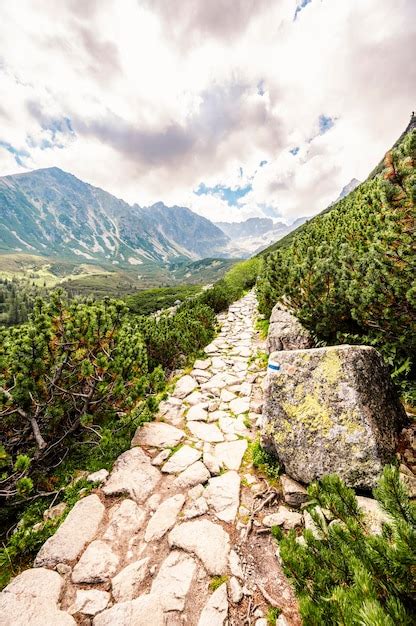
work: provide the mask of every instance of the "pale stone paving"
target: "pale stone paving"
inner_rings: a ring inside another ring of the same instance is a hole
[[[247,586],[240,557],[234,547],[244,525],[237,519],[240,506],[242,480],[254,488],[260,486],[251,474],[245,474],[241,467],[262,402],[261,383],[263,373],[251,358],[255,349],[253,324],[256,308],[256,298],[251,292],[219,316],[222,332],[205,350],[206,358],[197,360],[192,371],[180,377],[171,396],[161,404],[157,420],[139,428],[131,443],[133,447],[118,458],[109,476],[104,472],[95,473],[94,478],[102,483],[101,488],[77,503],[55,535],[44,544],[35,561],[36,568],[27,571],[13,581],[0,596],[0,625],[34,624],[113,626],[218,626],[243,624],[247,609],[238,608],[243,599],[254,595]],[[257,623],[261,624],[265,613],[257,608]],[[297,519],[284,519],[284,524],[294,527]],[[34,591],[28,592],[27,580]]]

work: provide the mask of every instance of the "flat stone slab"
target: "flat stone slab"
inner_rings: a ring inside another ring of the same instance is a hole
[[[126,494],[138,503],[143,503],[153,491],[161,477],[160,471],[155,467],[151,465],[151,460],[140,447],[135,447],[120,455],[115,463],[112,471],[103,489],[104,494],[108,496]]]
[[[194,436],[203,441],[210,442],[221,442],[225,440],[223,434],[216,425],[211,423],[207,424],[202,422],[189,422],[188,427],[190,431]]]
[[[171,547],[176,547],[196,555],[202,562],[208,573],[212,575],[220,575],[224,574],[227,568],[228,555],[230,550],[230,541],[228,533],[219,525],[207,520],[197,520],[183,523],[177,526],[169,533],[168,540]]]
[[[239,506],[240,478],[238,473],[234,471],[229,471],[221,475],[213,478],[208,481],[208,486],[205,491],[205,496],[209,505],[214,511],[215,515],[221,520],[227,522],[234,522]]]
[[[224,626],[228,616],[228,608],[227,587],[226,583],[224,583],[214,591],[202,611],[198,622],[198,626]]]
[[[249,432],[243,421],[242,415],[237,418],[227,415],[219,418],[219,426],[221,430],[224,434],[232,434],[240,436],[248,436]]]
[[[149,521],[145,533],[145,541],[148,542],[161,539],[167,531],[173,527],[176,521],[178,515],[185,501],[185,496],[182,494],[178,494],[167,499],[161,503]]]
[[[84,615],[93,616],[107,608],[111,597],[109,593],[105,591],[93,589],[89,589],[85,590],[77,590],[74,604],[70,608],[68,612],[72,614],[81,613]]]
[[[93,621],[93,626],[164,626],[165,624],[163,612],[159,597],[153,594],[148,594],[130,601],[119,603],[97,615]]]
[[[197,404],[191,407],[188,412],[186,416],[187,421],[207,421],[208,417],[208,410],[207,412],[208,402],[202,402],[204,403]]]
[[[184,609],[186,597],[197,568],[197,564],[193,558],[177,550],[173,550],[167,557],[161,566],[151,588],[151,594],[158,595],[164,611],[181,611]]]
[[[2,593],[8,593],[13,594],[18,597],[24,596],[30,599],[40,598],[53,604],[57,605],[60,597],[64,581],[62,577],[55,571],[40,567],[29,569],[24,571],[13,579],[4,589]],[[1,622],[1,614],[0,616],[0,624]]]
[[[167,473],[179,473],[184,471],[188,467],[200,459],[202,455],[201,451],[198,450],[187,445],[183,445],[180,449],[171,456],[162,468],[162,472]]]
[[[59,563],[70,563],[76,560],[85,548],[85,547],[96,535],[105,513],[105,508],[96,494],[92,494],[78,501],[68,515],[55,534],[46,541],[41,548],[34,562],[35,567],[41,567],[43,566],[52,568]]]
[[[104,582],[115,575],[119,562],[119,557],[116,555],[108,544],[101,540],[95,540],[87,548],[74,568],[72,574],[72,580],[76,583],[99,583]]]
[[[247,398],[237,398],[233,400],[229,403],[230,409],[235,415],[240,415],[249,411],[249,399]]]
[[[214,454],[225,467],[230,470],[239,470],[244,454],[248,447],[248,443],[246,439],[240,439],[235,441],[219,443],[215,446]]]
[[[149,557],[134,562],[123,568],[112,580],[112,594],[117,602],[124,602],[138,597],[141,585],[148,575],[149,571]]]
[[[77,626],[74,618],[66,612],[61,611],[47,600],[39,598],[30,598],[26,596],[19,596],[12,593],[6,593],[2,592],[0,595],[0,624],[3,626],[44,626],[48,625],[59,626]],[[13,618],[9,619],[10,615]]]
[[[181,440],[185,437],[184,431],[169,424],[162,422],[150,422],[138,427],[131,443],[132,447],[139,446],[157,448],[172,448],[179,444]]]
[[[209,368],[211,364],[211,359],[207,358],[209,359],[200,360],[196,360],[193,366],[195,370],[196,369],[201,370],[205,370]]]
[[[186,469],[182,473],[178,475],[174,482],[174,486],[179,488],[192,487],[198,484],[205,483],[209,479],[211,475],[207,468],[202,461],[197,461]]]
[[[140,508],[132,499],[126,499],[111,508],[109,514],[109,523],[107,529],[103,535],[103,539],[111,543],[120,544],[126,539],[137,533],[143,525],[146,517],[146,513],[144,509]]]
[[[198,385],[197,381],[193,377],[189,375],[185,375],[178,380],[175,387],[173,394],[176,398],[183,399],[191,393]]]

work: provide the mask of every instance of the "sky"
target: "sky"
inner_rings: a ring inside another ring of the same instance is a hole
[[[291,222],[298,217],[314,215],[333,201],[352,178],[363,180],[405,128],[416,103],[416,0],[155,0],[1,0],[0,5],[0,176],[46,167],[57,166],[132,203],[147,206],[159,201],[188,207],[213,221],[239,221],[256,216]]]

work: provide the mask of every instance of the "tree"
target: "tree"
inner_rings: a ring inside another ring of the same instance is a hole
[[[342,624],[346,626],[409,626],[415,621],[416,579],[416,505],[411,501],[400,479],[398,469],[387,466],[384,471],[375,494],[379,502],[391,521],[383,525],[382,535],[370,534],[354,493],[335,475],[324,477],[320,483],[314,483],[307,489],[312,499],[311,514],[320,535],[317,539],[310,530],[304,530],[302,543],[293,531],[280,541],[280,552],[285,572],[293,582],[300,604],[300,610],[305,626]],[[320,506],[325,515],[315,509],[316,504]]]
[[[60,454],[67,438],[80,430],[91,428],[109,415],[133,410],[144,395],[150,384],[147,369],[147,355],[139,328],[127,315],[127,307],[123,302],[106,300],[99,302],[83,303],[79,301],[67,302],[59,291],[48,300],[38,299],[30,320],[27,324],[2,332],[0,354],[0,437],[3,474],[0,484],[0,495],[8,499],[31,489],[26,479],[30,476],[36,483],[36,476]]]

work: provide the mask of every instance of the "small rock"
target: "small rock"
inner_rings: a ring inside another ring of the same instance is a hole
[[[281,614],[276,621],[276,626],[290,626],[289,622],[288,621],[283,614]]]
[[[45,521],[51,519],[55,519],[53,518],[59,517],[64,513],[67,508],[67,504],[65,502],[61,502],[61,503],[55,505],[46,510],[43,514],[43,518]]]
[[[72,571],[72,568],[68,565],[64,563],[58,563],[56,566],[56,571],[63,576],[65,576],[65,577],[70,575]]]
[[[179,473],[183,471],[188,467],[200,459],[202,455],[202,453],[194,448],[193,448],[188,445],[184,445],[171,456],[162,468],[162,472],[167,473]]]
[[[98,496],[93,494],[78,501],[68,515],[55,534],[46,541],[41,548],[35,560],[34,567],[40,567],[44,566],[52,568],[59,563],[69,563],[76,560],[89,542],[93,539],[96,534],[104,516],[105,509]]]
[[[222,464],[219,459],[210,452],[204,452],[203,457],[203,461],[208,470],[209,470],[210,474],[215,476],[219,475],[222,469]]]
[[[231,550],[229,554],[229,556],[228,561],[230,570],[233,576],[242,580],[244,579],[244,576],[239,557],[235,550]]]
[[[214,575],[221,575],[225,573],[227,566],[228,556],[230,548],[229,537],[228,533],[219,525],[207,520],[197,520],[182,523],[171,530],[168,537],[169,545],[195,554],[202,562],[209,574]]]
[[[236,516],[239,504],[240,478],[237,472],[233,471],[229,471],[221,475],[210,479],[207,487],[205,491],[205,496],[209,505],[214,511],[216,516],[221,520],[227,522],[233,522]]]
[[[175,487],[183,488],[184,487],[191,487],[198,484],[206,482],[210,477],[210,473],[205,465],[201,461],[197,461],[181,473],[177,477],[173,483]]]
[[[98,583],[105,582],[115,574],[119,563],[119,558],[112,550],[108,544],[101,540],[96,540],[91,543],[83,554],[78,562],[75,566],[72,573],[72,581],[75,583]]]
[[[221,392],[220,397],[221,401],[227,403],[235,399],[236,398],[236,394],[227,390],[228,389],[223,389]]]
[[[177,446],[185,436],[184,431],[172,425],[162,422],[148,422],[138,427],[131,443],[132,447],[137,446],[156,448],[171,448]]]
[[[207,502],[205,498],[201,496],[192,502],[191,505],[185,508],[183,518],[185,520],[194,519],[192,518],[198,517],[205,514],[208,510],[208,506]]]
[[[100,484],[104,483],[107,478],[109,474],[108,470],[104,469],[102,469],[92,473],[87,476],[87,481],[94,483],[100,483]]]
[[[303,513],[304,521],[304,526],[306,530],[310,530],[315,538],[316,539],[322,539],[322,534],[320,530],[313,520],[309,512],[306,509]],[[320,507],[317,506],[313,508],[323,520],[325,519],[321,511],[320,512]]]
[[[160,493],[156,493],[152,494],[147,501],[147,505],[151,511],[155,511],[158,507],[161,501],[162,497]]]
[[[268,626],[268,620],[265,618],[259,618],[261,619],[257,619],[255,623],[255,626]]]
[[[162,564],[156,577],[153,582],[151,589],[151,594],[158,596],[161,604],[164,611],[181,611],[184,609],[186,597],[198,565],[193,558],[179,551],[174,550],[170,553]]]
[[[386,514],[379,503],[374,499],[361,496],[357,496],[358,505],[364,514],[364,520],[369,530],[372,534],[379,535],[382,533],[382,527],[383,523],[391,522],[391,518]]]
[[[178,380],[176,384],[174,392],[174,396],[180,399],[184,399],[187,396],[198,386],[197,382],[194,378],[189,375],[185,375]]]
[[[305,502],[309,501],[309,497],[305,488],[300,484],[292,479],[288,476],[284,474],[280,477],[282,488],[284,498],[286,503],[290,506],[294,507],[298,507]]]
[[[109,516],[109,524],[103,536],[103,540],[113,543],[122,543],[125,538],[134,535],[143,525],[146,515],[145,511],[138,506],[133,500],[125,499],[120,503],[116,504],[110,509]]]
[[[192,434],[199,439],[208,442],[220,442],[224,441],[224,437],[222,433],[219,429],[215,424],[209,424],[201,422],[188,422],[188,427]]]
[[[195,405],[190,408],[186,416],[187,421],[201,421],[206,422],[208,418],[208,414],[207,410],[208,404],[206,403],[201,403]]]
[[[166,532],[172,528],[176,521],[176,519],[185,501],[185,496],[182,494],[177,494],[162,502],[148,523],[146,530],[144,539],[147,542],[158,540],[162,538]]]
[[[115,463],[109,478],[103,488],[103,492],[108,496],[126,494],[139,504],[145,501],[150,495],[161,478],[161,474],[157,468],[152,466],[149,458],[141,448],[135,447],[125,452],[119,456]]]
[[[152,459],[151,464],[154,466],[160,467],[169,457],[171,453],[171,449],[163,449],[157,456]]]
[[[299,513],[291,511],[284,507],[285,506],[280,505],[277,512],[269,515],[266,515],[263,519],[263,525],[267,527],[278,526],[282,526],[286,530],[293,529],[301,525],[303,520],[303,516]]]
[[[62,589],[64,582],[58,573],[42,567],[27,569],[13,579],[3,590],[2,595],[7,594],[13,594],[17,597],[25,597],[31,600],[39,599],[48,603],[57,605]],[[0,624],[1,622],[1,614],[0,616]]]
[[[202,360],[196,360],[194,364],[194,369],[205,370],[209,368],[211,364],[211,359],[206,359]]]
[[[89,589],[87,590],[77,590],[74,604],[70,608],[68,612],[72,614],[79,613],[86,615],[93,616],[102,611],[106,608],[110,600],[110,595],[108,592],[94,589]]]
[[[187,496],[188,495],[189,500],[196,500],[203,495],[204,491],[203,485],[199,484],[189,489]]]
[[[134,599],[139,595],[140,586],[149,572],[149,558],[146,558],[136,561],[125,567],[112,579],[112,594],[117,602],[122,602]]]
[[[236,415],[239,415],[248,412],[250,408],[248,399],[242,398],[236,398],[230,402],[230,408],[232,412]]]
[[[186,399],[186,404],[193,406],[206,402],[206,397],[199,391],[193,391]]]
[[[224,583],[214,591],[202,611],[198,622],[198,626],[223,626],[228,616],[228,610],[227,587],[226,583]]]
[[[150,623],[153,626],[164,626],[165,623],[162,608],[159,597],[153,594],[148,594],[130,601],[119,603],[97,615],[93,621],[93,626],[149,626]]]
[[[231,470],[239,470],[244,454],[247,449],[248,444],[246,439],[241,439],[235,441],[220,443],[215,446],[214,454],[219,460],[222,465]]]
[[[229,585],[230,589],[230,593],[231,599],[234,604],[237,604],[242,600],[243,596],[242,588],[239,582],[236,577],[232,576],[230,580]]]

